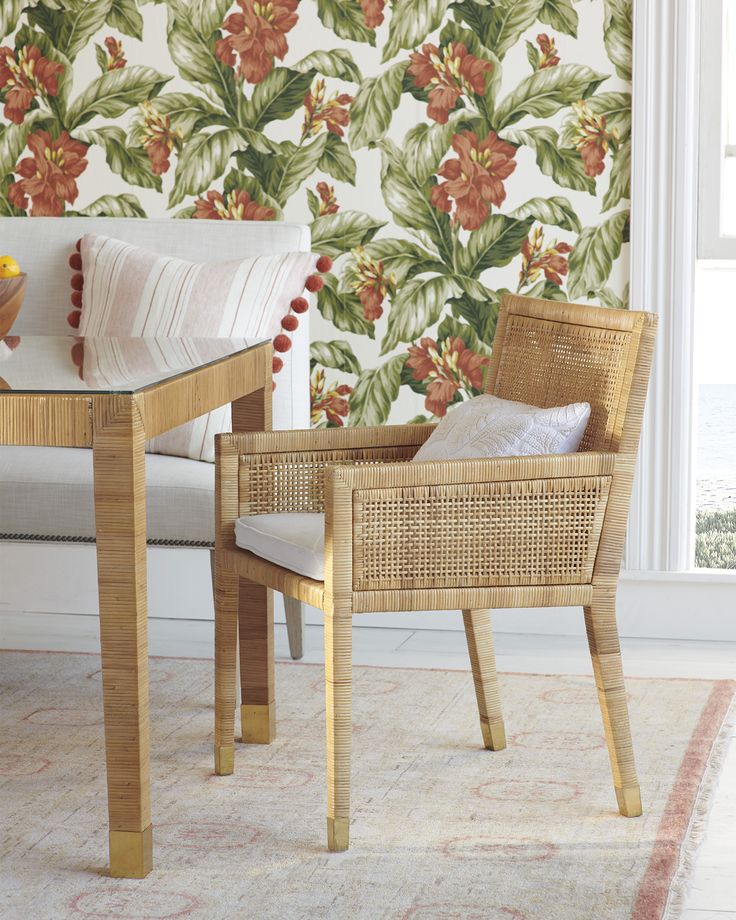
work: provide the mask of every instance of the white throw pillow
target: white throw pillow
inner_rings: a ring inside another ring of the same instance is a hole
[[[83,275],[82,305],[79,332],[82,336],[227,338],[284,338],[281,322],[294,300],[302,295],[308,278],[315,270],[318,255],[308,252],[280,253],[221,263],[194,263],[148,251],[118,240],[87,233],[81,240]],[[230,408],[224,406],[148,441],[148,451],[214,462],[214,434],[230,430]]]
[[[438,424],[436,429],[414,457],[414,461],[470,459],[474,458],[572,453],[576,451],[583,437],[592,410],[588,403],[576,403],[566,406],[545,409],[488,395],[481,395],[466,401],[451,410]]]

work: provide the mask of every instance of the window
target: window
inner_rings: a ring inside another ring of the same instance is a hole
[[[736,259],[736,0],[704,0],[702,7],[702,26],[700,108],[701,114],[700,141],[698,257],[702,259]]]
[[[736,569],[736,374],[731,345],[736,334],[736,312],[733,293],[736,285],[736,0],[702,0],[700,112],[698,247],[694,309],[694,356],[693,379],[695,387],[696,444],[695,463],[695,568]]]

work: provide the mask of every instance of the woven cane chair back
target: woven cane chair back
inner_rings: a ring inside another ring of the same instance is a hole
[[[590,402],[591,416],[579,451],[620,451],[625,430],[631,449],[636,450],[645,394],[632,392],[634,385],[640,382],[635,374],[637,361],[651,361],[651,354],[642,354],[642,328],[655,325],[651,314],[581,306],[506,295],[500,312],[486,391],[504,399],[515,400],[545,408],[577,402]]]

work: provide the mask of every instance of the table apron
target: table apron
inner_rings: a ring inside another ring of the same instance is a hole
[[[0,394],[0,444],[24,446],[48,446],[91,447],[93,440],[92,398],[88,396],[9,394]]]

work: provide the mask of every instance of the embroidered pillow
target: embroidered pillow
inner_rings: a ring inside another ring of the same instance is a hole
[[[223,263],[194,263],[148,251],[117,240],[89,233],[80,241],[83,278],[79,334],[83,336],[234,338],[274,338],[277,350],[286,350],[281,329],[282,319],[295,299],[301,306],[305,285],[313,289],[322,279],[312,275],[319,256],[305,252],[282,253]],[[214,434],[230,430],[230,407],[226,406],[150,440],[147,445],[148,451],[214,462]]]
[[[414,457],[415,461],[466,459],[505,456],[515,456],[571,453],[577,451],[589,419],[591,410],[589,403],[575,403],[568,406],[544,409],[488,395],[481,395],[466,401],[449,411]]]

